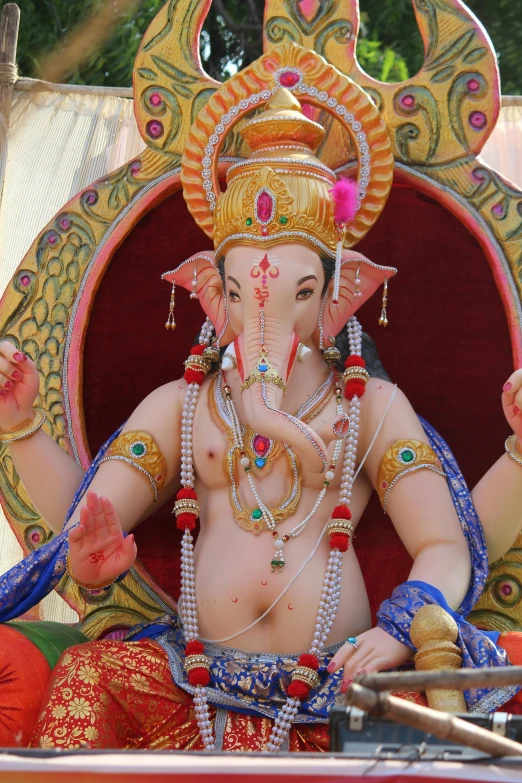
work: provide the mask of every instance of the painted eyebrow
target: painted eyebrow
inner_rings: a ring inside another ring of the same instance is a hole
[[[241,287],[239,283],[234,277],[230,276],[229,275],[227,279],[231,281],[240,289]]]
[[[310,276],[306,276],[297,281],[297,286],[298,286],[307,281],[312,279],[316,281],[317,283],[317,277],[314,275],[308,275]]]

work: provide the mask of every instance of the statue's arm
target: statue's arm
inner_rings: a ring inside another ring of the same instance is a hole
[[[426,582],[441,590],[449,605],[457,609],[468,591],[471,573],[470,555],[445,478],[430,470],[423,469],[404,476],[394,486],[387,499],[386,509],[402,541],[414,561],[409,578]],[[410,438],[427,443],[427,437],[414,410],[404,394],[398,390],[381,430],[369,455],[365,467],[368,477],[376,489],[380,463],[388,450],[396,441]],[[361,443],[363,453],[368,446],[386,409],[392,390],[391,384],[382,381],[370,380],[361,408],[364,416]]]
[[[477,484],[471,493],[477,512],[482,524],[487,545],[489,561],[494,562],[504,555],[509,549],[522,529],[522,464],[519,464],[505,452],[493,465]],[[507,421],[515,436],[512,447],[522,455],[522,368],[514,373],[506,382],[502,396],[502,404]]]
[[[404,476],[396,483],[387,500],[387,511],[400,537],[414,561],[408,579],[428,583],[439,589],[451,607],[458,608],[468,590],[471,574],[470,556],[445,478],[429,470],[423,469]],[[342,690],[346,690],[348,683],[359,673],[385,670],[402,665],[411,657],[411,649],[378,626],[357,636],[358,650],[349,644],[343,645],[333,658],[328,668],[331,672],[344,668]],[[366,475],[376,489],[378,472],[383,456],[397,440],[412,439],[426,443],[427,438],[415,412],[403,393],[398,390],[365,464]],[[360,453],[365,454],[388,406],[394,387],[385,381],[371,379],[367,385],[361,411]]]
[[[152,482],[137,466],[149,468],[149,476],[153,476],[151,463],[139,462],[136,458],[129,461],[113,460],[102,462],[85,495],[69,521],[69,572],[77,582],[94,586],[109,583],[131,567],[136,557],[137,551],[133,534],[124,537],[124,531],[128,533],[143,519],[151,504]],[[155,481],[156,490],[165,483],[158,500],[176,489],[181,463],[181,421],[186,385],[182,380],[161,387],[148,396],[132,414],[121,433],[111,446],[110,455],[127,455],[131,443],[145,445],[147,454],[154,456],[154,473],[159,469],[163,479]],[[130,439],[124,438],[128,432]]]
[[[181,429],[181,415],[186,384],[182,379],[167,384],[155,390],[143,400],[128,419],[119,438],[130,432],[140,432],[148,435],[147,449],[152,445],[164,457],[166,468],[165,487],[159,496],[156,508],[164,501],[164,497],[172,494],[172,485],[176,485],[180,469],[181,451],[180,433]],[[129,532],[146,516],[153,499],[150,480],[142,472],[132,465],[122,460],[110,460],[101,464],[88,489],[99,496],[109,497],[116,510],[123,530]],[[84,501],[79,505],[68,524],[68,528],[74,525],[79,519]]]
[[[9,443],[8,447],[16,469],[36,509],[55,532],[60,532],[68,510],[84,476],[82,468],[41,429],[29,437]],[[39,375],[35,364],[9,341],[0,341],[0,431],[9,436],[22,430],[34,417],[34,405],[39,386]],[[178,474],[180,459],[180,425],[185,386],[185,381],[179,380],[156,390],[140,404],[128,421],[124,430],[146,430],[156,440],[166,459],[168,468],[167,485]],[[123,462],[110,462],[101,466],[91,485],[92,490],[99,494],[107,494],[117,505],[124,529],[129,529],[146,514],[151,504],[150,485],[144,476]],[[167,486],[161,497],[162,502],[171,488]],[[79,521],[76,513],[70,523]]]

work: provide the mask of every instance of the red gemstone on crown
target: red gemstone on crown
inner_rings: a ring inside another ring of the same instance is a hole
[[[286,71],[280,74],[279,79],[280,85],[286,88],[290,88],[295,86],[300,80],[300,77],[298,73],[291,71]]]
[[[256,435],[253,441],[253,447],[256,453],[260,455],[260,456],[264,456],[268,451],[270,447],[271,443],[269,439],[260,435]]]
[[[274,199],[268,192],[264,191],[260,193],[260,194],[257,200],[256,209],[258,219],[264,223],[268,222],[271,220],[274,208]]]

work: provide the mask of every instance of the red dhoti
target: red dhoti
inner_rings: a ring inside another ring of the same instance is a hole
[[[106,641],[89,643],[70,648],[61,658],[53,673],[49,698],[35,728],[31,742],[31,747],[71,749],[88,747],[94,749],[117,748],[121,749],[204,750],[194,712],[192,697],[173,683],[166,652],[155,642],[148,639],[137,642],[122,642]],[[273,727],[270,718],[251,716],[228,711],[223,731],[223,751],[263,751]],[[326,724],[301,724],[291,729],[290,751],[328,751],[328,728]],[[211,719],[214,720],[216,711],[211,707]]]
[[[70,648],[61,658],[53,673],[47,702],[36,725],[31,742],[31,747],[73,749],[88,747],[94,749],[124,749],[203,750],[191,696],[173,682],[167,654],[159,644],[150,639],[134,642],[101,641],[88,643]],[[272,719],[227,711],[221,731],[223,751],[265,751],[273,723]],[[295,724],[290,731],[289,750],[294,751],[328,751],[328,725],[324,723]],[[522,660],[522,634],[512,633],[503,636],[500,641],[514,664]],[[502,708],[520,714],[522,701],[519,694]],[[425,698],[419,694],[396,694],[425,705]],[[216,710],[210,706],[211,720],[215,720]]]

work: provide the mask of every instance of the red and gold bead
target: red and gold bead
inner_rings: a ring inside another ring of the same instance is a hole
[[[184,487],[177,492],[174,508],[174,512],[176,516],[176,526],[181,530],[189,529],[193,530],[199,515],[199,505],[197,501],[197,493],[192,488]]]

